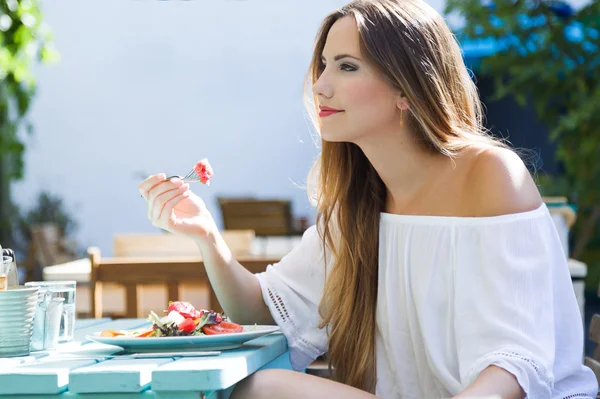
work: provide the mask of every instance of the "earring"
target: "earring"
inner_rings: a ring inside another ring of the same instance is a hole
[[[403,111],[401,108],[401,115],[400,126],[402,129],[404,125],[403,116]]]

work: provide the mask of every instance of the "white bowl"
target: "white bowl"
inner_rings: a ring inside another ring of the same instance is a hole
[[[0,305],[0,317],[4,314],[11,314],[17,312],[21,312],[19,313],[24,314],[24,311],[29,310],[37,305],[37,301],[31,301],[29,302],[21,302],[21,303],[10,306],[8,306]]]
[[[0,348],[0,357],[7,357],[26,356],[30,354],[30,350],[31,342],[29,341],[20,345],[15,345],[8,348]]]
[[[30,353],[31,339],[38,296],[39,287],[32,287],[18,286],[5,291],[0,291],[0,357],[25,356]]]
[[[18,337],[20,338],[5,339],[7,340],[1,339],[0,340],[0,349],[8,349],[13,346],[25,345],[29,343],[29,339],[28,341],[25,337]]]
[[[35,295],[39,289],[39,287],[19,286],[11,287],[11,288],[7,290],[0,291],[0,301],[10,298],[25,297],[23,296]]]

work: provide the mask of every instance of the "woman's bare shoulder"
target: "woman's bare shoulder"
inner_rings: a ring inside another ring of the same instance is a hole
[[[510,149],[499,147],[482,147],[470,150],[465,193],[471,213],[477,216],[494,216],[524,212],[536,209],[543,203],[538,190],[526,166],[519,156]]]

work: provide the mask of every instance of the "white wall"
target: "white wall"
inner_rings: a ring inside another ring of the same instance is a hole
[[[220,214],[215,199],[216,195],[256,195],[264,197],[291,197],[295,215],[315,216],[302,189],[308,171],[317,154],[303,109],[302,85],[317,27],[324,15],[345,2],[337,0],[289,1],[254,0],[248,1],[200,1],[106,0],[80,1],[43,2],[46,20],[55,32],[55,40],[62,57],[60,64],[36,68],[39,90],[30,114],[36,132],[28,141],[25,180],[14,185],[14,199],[26,208],[42,188],[62,196],[80,223],[77,239],[83,246],[96,245],[109,256],[112,251],[112,235],[117,232],[151,232],[156,230],[147,219],[145,206],[136,188],[142,177],[152,173],[185,174],[199,158],[208,157],[215,170],[215,176],[210,187],[195,185],[192,189],[204,198],[209,208],[220,221]]]
[[[197,185],[192,189],[205,199],[209,208],[220,222],[220,214],[214,198],[218,195],[251,195],[293,198],[294,214],[316,217],[302,189],[308,171],[317,155],[302,105],[302,84],[311,53],[314,36],[321,20],[327,13],[344,4],[346,0],[223,0],[201,1],[114,0],[43,1],[45,19],[55,32],[55,41],[62,58],[59,64],[36,67],[39,89],[30,113],[36,133],[28,139],[25,180],[14,184],[13,197],[26,209],[42,189],[62,196],[80,224],[76,238],[82,246],[97,245],[107,256],[112,253],[112,234],[119,232],[151,232],[156,230],[147,219],[145,205],[136,190],[142,176],[162,172],[169,174],[185,174],[199,158],[208,157],[216,172],[210,187]],[[443,0],[431,0],[430,4],[440,12],[443,7]]]

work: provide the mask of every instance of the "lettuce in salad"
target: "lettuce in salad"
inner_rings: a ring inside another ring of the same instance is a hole
[[[222,321],[229,321],[225,313],[218,313],[211,310],[202,310],[200,318],[193,319],[184,317],[179,313],[175,311],[171,311],[168,315],[161,318],[155,312],[151,311],[147,319],[153,323],[153,331],[147,337],[194,336],[205,335],[202,328],[207,325],[218,324]]]

